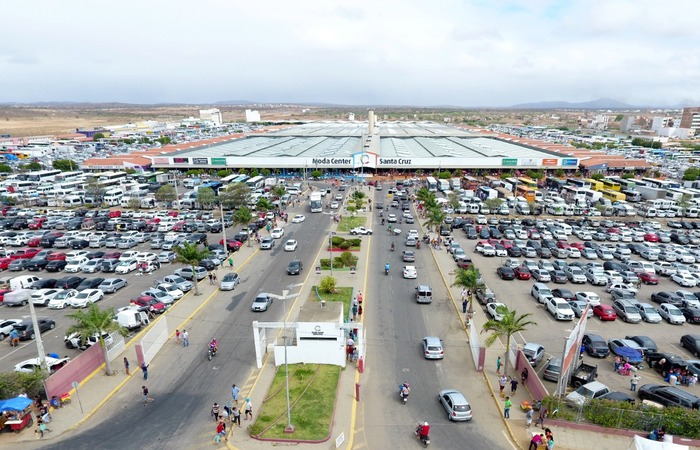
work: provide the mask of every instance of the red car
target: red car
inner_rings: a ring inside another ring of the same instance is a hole
[[[519,266],[514,268],[515,276],[516,274],[517,279],[522,280],[528,280],[532,277],[531,276],[530,270],[523,266]]]
[[[514,244],[512,244],[514,243],[510,240],[505,239],[500,241],[501,245],[507,250],[512,248]]]
[[[167,213],[167,214],[172,217],[178,217],[179,213],[178,211],[172,210]]]
[[[571,245],[566,241],[561,240],[556,242],[556,246],[559,248],[568,250],[569,249],[571,248]]]
[[[21,259],[29,259],[36,255],[39,251],[36,249],[27,249],[23,250],[19,250],[14,253],[15,254],[10,255],[10,259],[14,260]]]
[[[227,246],[229,251],[234,251],[234,252],[238,250],[242,247],[243,244],[239,241],[234,239],[227,239]],[[224,241],[222,238],[219,243],[220,245],[224,245]]]
[[[139,296],[138,298],[130,300],[130,305],[136,305],[143,308],[148,308],[152,312],[159,314],[164,312],[166,308],[164,304],[149,296]]]
[[[598,317],[602,321],[615,321],[617,317],[614,309],[609,305],[604,304],[600,304],[593,308],[593,314]]]
[[[584,243],[582,242],[574,242],[569,244],[570,246],[579,250],[580,251],[582,251],[585,247]]]
[[[43,225],[46,220],[45,218],[37,218],[28,224],[28,228],[32,230],[37,230],[41,229]]]
[[[180,232],[178,231],[182,231],[185,224],[185,222],[183,221],[179,221],[173,225],[173,231]]]
[[[650,285],[658,285],[659,281],[659,279],[657,275],[651,273],[645,272],[640,272],[642,273],[637,273],[638,278],[645,284]]]
[[[13,262],[13,259],[8,257],[9,258],[1,258],[0,261],[0,270],[7,270],[9,266],[9,264]]]
[[[121,217],[122,214],[121,211],[117,210],[110,210],[108,216],[110,218],[117,218]]]
[[[33,237],[28,240],[27,245],[30,247],[39,247],[41,238],[37,237]]]
[[[122,253],[120,252],[110,252],[112,253],[107,253],[102,256],[102,259],[118,259],[121,257]]]
[[[66,253],[58,252],[54,253],[52,253],[48,255],[46,259],[47,261],[60,260],[65,260],[66,258]]]
[[[648,242],[659,242],[659,236],[654,233],[649,232],[651,233],[646,233],[644,236],[644,240]]]

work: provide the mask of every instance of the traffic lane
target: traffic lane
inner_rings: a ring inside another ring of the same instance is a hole
[[[149,376],[150,390],[158,400],[149,406],[149,427],[138,426],[145,419],[140,413],[128,418],[114,410],[102,412],[94,419],[101,424],[82,433],[69,443],[87,448],[99,440],[107,448],[117,448],[124,443],[118,436],[103,437],[114,429],[133,429],[129,441],[145,448],[165,447],[194,448],[200,446],[204,435],[209,440],[214,424],[209,415],[212,403],[225,404],[230,398],[231,383],[242,385],[255,365],[254,345],[250,326],[254,320],[276,322],[282,319],[283,301],[274,301],[268,312],[254,313],[250,309],[253,298],[260,292],[280,293],[292,281],[304,281],[302,277],[286,276],[286,258],[276,256],[273,252],[259,252],[239,273],[243,281],[233,291],[219,292],[187,326],[191,343],[187,350],[172,346],[168,347],[153,361]],[[310,244],[300,246],[295,255],[308,262],[315,256],[318,246],[326,237],[317,233],[320,226],[327,223],[321,214],[315,219],[305,223],[309,225],[294,230],[295,238]],[[219,352],[211,362],[206,359],[207,345],[214,336],[219,342]],[[172,414],[172,411],[202,412],[200,414]],[[165,375],[163,379],[154,377],[156,373]],[[277,335],[271,331],[271,341]],[[164,396],[165,402],[157,401]],[[167,394],[158,396],[159,391]],[[226,273],[225,268],[218,273]]]
[[[551,357],[562,357],[564,340],[575,326],[575,322],[556,321],[551,314],[530,295],[532,281],[502,281],[495,273],[496,268],[502,264],[503,258],[487,258],[475,253],[473,259],[487,285],[496,293],[497,299],[510,307],[515,307],[519,314],[532,313],[531,319],[539,324],[515,336],[517,343],[536,342],[545,346],[547,353],[544,361]],[[644,335],[653,338],[660,350],[672,352],[686,359],[694,359],[690,353],[680,347],[679,340],[683,334],[700,333],[700,329],[691,324],[671,325],[665,322],[654,324],[643,322],[635,324],[622,322],[621,318],[615,321],[605,322],[594,317],[587,321],[586,332],[600,335],[607,340],[635,335]],[[601,359],[584,356],[587,362],[598,365],[600,376],[599,380],[616,390],[629,390],[629,378],[612,374],[614,355]],[[599,294],[603,303],[611,304],[611,297],[602,286],[594,286],[590,284],[575,284],[567,283],[560,286],[549,282],[550,288],[565,287],[573,292],[582,291],[590,291]],[[655,305],[650,299],[651,292],[666,290],[674,291],[680,287],[669,279],[661,277],[659,286],[643,285],[637,298]],[[647,370],[638,372],[644,382],[658,383],[662,380],[655,372]],[[539,374],[544,368],[544,363],[537,367]]]

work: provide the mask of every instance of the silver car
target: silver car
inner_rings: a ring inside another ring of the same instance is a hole
[[[443,359],[444,355],[444,350],[442,345],[442,341],[437,337],[433,336],[429,336],[424,338],[422,342],[423,347],[424,359]]]
[[[438,394],[438,400],[445,410],[450,421],[468,421],[472,419],[472,409],[466,397],[459,391],[451,389],[443,390]]]
[[[98,290],[99,289],[106,293],[115,293],[120,289],[126,286],[127,284],[126,280],[119,278],[107,278],[98,286]]]

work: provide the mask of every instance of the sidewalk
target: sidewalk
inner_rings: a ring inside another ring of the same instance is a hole
[[[104,365],[88,376],[79,386],[77,392],[72,391],[72,402],[59,409],[51,411],[52,419],[49,425],[52,433],[46,433],[42,440],[37,440],[33,431],[35,427],[30,427],[17,434],[13,433],[4,433],[0,439],[3,445],[21,443],[26,446],[30,442],[36,442],[39,448],[42,441],[58,441],[64,433],[75,430],[82,425],[126,384],[135,376],[140,377],[142,373],[135,358],[133,346],[146,331],[142,330],[127,343],[124,351],[113,360],[112,367],[115,373],[112,377],[105,375]],[[198,283],[201,296],[195,297],[194,288],[154,321],[160,320],[165,316],[170,323],[169,328],[189,329],[188,322],[218,291],[218,285],[210,285],[206,278]],[[239,270],[257,251],[257,246],[244,246],[233,255],[235,262],[235,270]],[[124,357],[129,358],[131,375],[126,376],[122,362]],[[217,270],[220,277],[229,269],[225,267]]]

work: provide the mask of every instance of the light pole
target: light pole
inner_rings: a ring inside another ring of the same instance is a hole
[[[229,249],[228,244],[226,238],[226,227],[224,222],[223,203],[224,202],[219,202],[221,218],[222,231],[224,246],[224,250],[226,254],[227,258],[229,255]]]
[[[331,229],[332,229],[333,212],[322,212],[322,214],[329,215],[329,249],[330,267],[330,271],[331,277],[333,274],[333,258],[332,253],[333,249],[332,248],[332,238],[334,234]]]
[[[299,293],[289,296],[289,289],[300,286],[303,284],[289,285],[287,289],[282,290],[282,296],[270,294],[271,297],[283,300],[283,329],[285,334],[283,335],[284,349],[285,379],[287,414],[287,425],[285,428],[285,433],[294,433],[294,427],[291,423],[291,415],[289,391],[288,363],[287,354],[287,329],[286,318],[287,314],[286,305],[286,300],[289,298],[295,298],[299,296]]]

